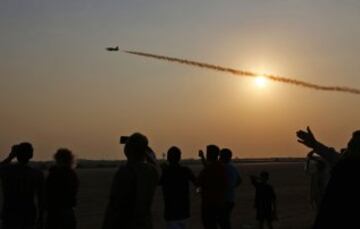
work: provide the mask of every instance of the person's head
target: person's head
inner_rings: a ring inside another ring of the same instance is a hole
[[[61,149],[58,149],[54,156],[54,160],[55,160],[57,166],[64,167],[72,167],[74,163],[74,156],[72,152],[68,149],[64,148],[59,148]]]
[[[217,161],[219,156],[219,152],[220,150],[218,146],[214,145],[208,145],[207,148],[206,157],[208,161],[212,162]]]
[[[354,131],[352,137],[348,143],[347,150],[346,154],[347,153],[351,154],[351,156],[355,156],[360,157],[360,130]]]
[[[31,144],[32,143],[24,142],[19,144],[15,146],[16,150],[16,157],[18,162],[22,164],[27,164],[33,156],[33,148]]]
[[[148,141],[147,137],[140,133],[133,133],[127,140],[125,144],[124,151],[125,154],[129,162],[135,162],[144,161],[146,156],[146,152],[148,148]]]
[[[266,171],[261,171],[260,176],[260,178],[261,182],[266,183],[268,181],[270,176],[268,172]]]
[[[167,155],[167,161],[171,164],[175,164],[179,163],[179,162],[181,158],[181,151],[178,147],[174,146],[173,146],[168,150]]]
[[[220,151],[220,160],[225,163],[227,163],[231,161],[232,157],[232,151],[230,149],[226,148],[222,149]]]

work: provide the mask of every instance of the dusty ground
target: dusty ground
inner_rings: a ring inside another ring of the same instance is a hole
[[[253,208],[254,189],[251,185],[247,176],[250,174],[257,174],[262,170],[268,170],[271,175],[271,181],[277,193],[278,199],[279,221],[275,223],[276,227],[284,229],[309,228],[312,221],[314,212],[311,209],[308,203],[309,183],[309,179],[304,175],[302,163],[259,163],[255,164],[240,164],[239,168],[244,179],[244,183],[237,189],[237,198],[233,216],[233,222],[234,228],[241,229],[252,228],[256,225],[255,216],[255,212]],[[84,169],[78,171],[81,182],[81,187],[79,197],[79,204],[77,210],[78,221],[80,229],[85,229],[100,228],[100,227],[112,177],[115,171],[114,169]],[[163,203],[161,190],[159,188],[154,201],[153,212],[155,228],[164,228],[163,211]],[[201,228],[200,213],[200,197],[193,192],[192,195],[192,217],[189,221],[189,228]],[[197,173],[201,167],[192,165],[192,169]]]
[[[253,174],[257,174],[262,170],[270,171],[271,181],[277,193],[278,199],[279,221],[275,223],[275,228],[290,229],[304,229],[309,228],[314,217],[314,213],[308,203],[309,183],[309,178],[304,175],[302,163],[282,163],[263,163],[239,164],[239,169],[244,180],[243,184],[237,189],[237,195],[236,206],[233,213],[233,224],[235,229],[247,229],[256,228],[255,213],[253,207],[254,189],[249,182],[248,175]],[[109,192],[110,185],[115,169],[81,169],[77,171],[81,182],[78,204],[76,211],[79,229],[94,229],[101,228],[101,223]],[[163,203],[161,190],[159,188],[155,197],[153,208],[153,216],[155,228],[164,228],[163,211]],[[200,213],[200,197],[192,192],[192,218],[190,219],[188,228],[201,228]],[[195,173],[198,173],[200,166],[191,166]]]

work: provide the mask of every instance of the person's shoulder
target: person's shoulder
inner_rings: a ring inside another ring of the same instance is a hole
[[[10,163],[10,164],[1,165],[0,170],[1,171],[8,171],[14,168],[15,164],[14,163]]]
[[[114,176],[114,180],[129,180],[134,179],[135,175],[135,168],[133,166],[127,165],[120,165],[117,169]]]
[[[126,164],[122,164],[124,165],[119,165],[116,171],[116,174],[127,173],[130,171],[131,171],[135,170],[132,168],[134,167]]]
[[[11,174],[14,169],[14,164],[4,164],[6,165],[2,165],[0,168],[0,175],[1,177],[5,177],[9,176],[10,172]]]
[[[26,172],[31,178],[32,179],[36,180],[40,182],[42,182],[43,181],[45,176],[44,177],[44,172],[41,170],[40,169],[29,166],[27,166],[25,167],[27,171]]]
[[[142,167],[146,170],[153,172],[158,173],[157,167],[154,165],[150,163],[141,163]]]
[[[165,163],[163,164],[161,164],[160,167],[162,171],[168,171],[170,168],[169,164]]]

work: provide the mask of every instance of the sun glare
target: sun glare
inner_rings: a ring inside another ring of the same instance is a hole
[[[255,80],[256,85],[261,88],[262,88],[266,87],[268,79],[266,77],[262,76],[257,76]]]

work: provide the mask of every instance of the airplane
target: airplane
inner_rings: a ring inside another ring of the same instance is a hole
[[[106,50],[109,51],[119,51],[119,47],[117,46],[115,47],[106,47]]]

